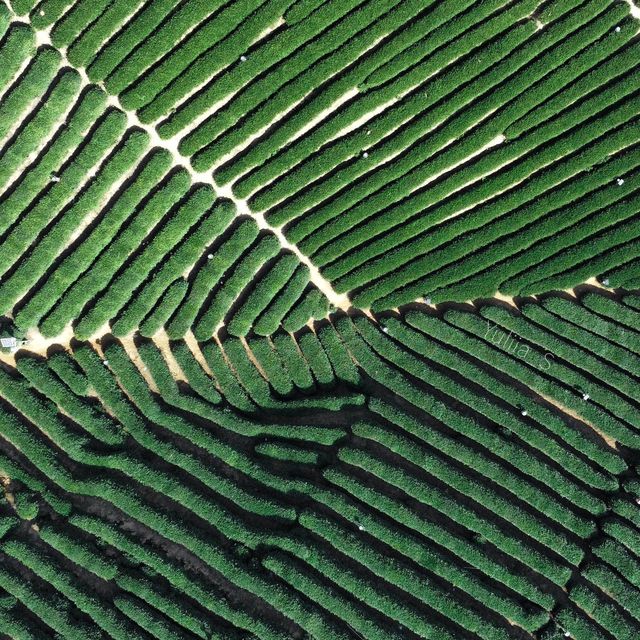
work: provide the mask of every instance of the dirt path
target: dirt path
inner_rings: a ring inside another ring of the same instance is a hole
[[[567,407],[550,396],[548,396],[538,391],[536,393],[545,400],[559,409],[559,410],[591,428],[599,437],[603,439],[610,448],[616,449],[617,445],[617,441],[613,438],[605,433],[591,422],[573,410]]]

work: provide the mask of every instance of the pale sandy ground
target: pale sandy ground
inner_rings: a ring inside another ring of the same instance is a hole
[[[535,392],[545,400],[559,409],[564,413],[572,417],[591,428],[597,435],[605,441],[607,445],[613,449],[615,449],[617,444],[616,440],[605,433],[595,425],[575,411],[567,407],[553,398],[539,392]]]

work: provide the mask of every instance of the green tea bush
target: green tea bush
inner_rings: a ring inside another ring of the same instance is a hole
[[[190,183],[187,171],[181,170],[170,175],[163,185],[144,205],[134,218],[129,221],[125,229],[116,236],[93,264],[91,269],[83,274],[66,292],[58,304],[42,323],[42,331],[44,335],[56,335],[71,318],[77,317],[85,305],[92,297],[105,288],[105,284],[118,269],[122,261],[127,258],[138,248],[151,227],[162,219],[170,208],[182,199],[189,190]],[[91,332],[93,326],[86,322],[85,327]]]
[[[77,99],[80,88],[80,77],[78,73],[72,70],[65,69],[58,77],[48,98],[38,109],[32,118],[18,134],[15,139],[3,153],[3,163],[0,169],[0,183],[4,186],[12,175],[19,169],[21,164],[34,152],[51,133],[59,119],[68,111]]]
[[[254,337],[247,340],[248,347],[261,369],[265,374],[266,378],[274,390],[279,394],[283,396],[287,396],[293,392],[294,388],[293,382],[282,359],[276,351],[273,345],[267,337]]]
[[[76,606],[93,620],[95,624],[115,639],[122,640],[128,637],[137,640],[147,640],[146,635],[137,630],[119,611],[108,606],[96,596],[78,586],[75,576],[64,570],[61,565],[40,551],[36,551],[29,545],[16,540],[8,542],[3,545],[3,551],[20,561],[53,586]]]
[[[20,261],[18,270],[0,286],[0,296],[8,301],[14,301],[21,297],[34,285],[50,263],[54,261],[72,235],[82,223],[88,211],[95,211],[113,183],[121,179],[139,160],[148,144],[147,133],[135,132],[125,138],[121,146],[105,162],[87,188],[79,195],[75,197],[72,205],[67,207],[50,228],[46,236],[34,242],[28,257]],[[108,137],[108,132],[98,130],[94,135]],[[60,184],[68,179],[66,170],[60,178]],[[16,233],[21,233],[28,238],[19,224]],[[42,207],[51,207],[51,203],[45,202]]]
[[[88,0],[78,0],[54,25],[50,33],[51,41],[54,46],[59,48],[68,46],[80,33],[89,24],[99,17],[109,3],[108,0],[98,0],[91,2]]]
[[[62,527],[47,525],[39,529],[40,538],[67,558],[105,580],[112,580],[116,575],[118,571],[117,565],[104,559],[100,554],[97,546],[79,538],[74,528],[66,526]]]
[[[281,64],[273,65],[266,74],[234,95],[231,101],[182,139],[181,149],[185,155],[193,155],[193,165],[199,171],[207,170],[221,157],[236,147],[240,142],[270,123],[278,112],[285,111],[306,93],[304,86],[316,86],[328,78],[330,74],[356,60],[369,43],[386,28],[393,28],[394,24],[405,22],[418,8],[414,5],[401,10],[398,0],[383,0],[363,6],[358,0],[343,1],[338,3],[327,2],[307,18],[282,34],[282,43],[275,38],[259,52],[255,52],[247,62],[255,63],[255,58],[261,55],[267,59],[276,55],[284,57],[291,49],[291,54]],[[237,113],[252,113],[241,125],[230,128],[230,124],[237,122]],[[221,96],[230,89],[216,82],[213,87]],[[246,65],[233,78],[234,84],[242,81]],[[309,34],[322,30],[321,35],[308,42]],[[209,104],[217,102],[215,96],[207,96]],[[336,21],[326,28],[324,21]],[[380,17],[378,24],[372,25]]]
[[[70,63],[77,67],[86,67],[102,49],[104,43],[121,25],[130,15],[135,6],[125,0],[114,0],[108,4],[106,10],[101,13],[99,17],[72,42],[67,49],[67,57]]]
[[[295,332],[308,322],[309,318],[316,319],[324,318],[328,315],[329,305],[329,301],[320,290],[314,287],[310,288],[308,287],[307,291],[283,319],[282,326],[287,332]]]
[[[51,275],[20,310],[17,315],[16,321],[23,326],[28,327],[39,322],[42,317],[53,307],[67,289],[71,285],[88,269],[96,258],[115,236],[123,223],[135,210],[141,201],[162,178],[169,168],[171,155],[164,151],[154,151],[147,156],[139,173],[127,186],[100,220],[93,231],[88,235],[86,241],[75,247],[73,251],[60,262]],[[62,317],[53,328],[53,333],[65,324]]]
[[[486,306],[481,312],[484,317],[497,325],[505,328],[534,346],[552,354],[554,358],[560,358],[574,365],[570,367],[555,361],[550,367],[549,372],[554,373],[560,369],[563,382],[570,385],[575,389],[587,394],[597,402],[602,402],[610,413],[633,426],[637,426],[638,420],[626,396],[630,395],[629,379],[621,372],[615,370],[609,365],[588,354],[584,348],[572,345],[550,333],[546,332],[522,315],[517,316],[504,309]],[[623,427],[610,432],[620,441],[631,446],[637,446],[638,436],[636,432],[628,428]],[[597,381],[611,377],[606,387]]]
[[[47,358],[47,364],[70,389],[78,396],[86,396],[89,389],[89,383],[87,378],[74,361],[66,352],[59,352],[51,355]]]
[[[423,355],[429,354],[434,360],[448,367],[456,360],[455,370],[464,372],[468,379],[482,381],[481,385],[489,392],[496,394],[515,408],[529,406],[529,414],[538,421],[541,426],[556,434],[563,440],[612,473],[618,473],[624,470],[625,465],[616,454],[607,451],[602,445],[594,444],[592,439],[579,433],[572,427],[568,426],[560,416],[531,403],[527,395],[518,391],[515,384],[504,384],[488,371],[477,366],[465,358],[454,358],[450,352],[426,337],[410,333],[405,326],[392,320],[387,325],[392,333],[415,351]],[[415,326],[428,336],[443,334],[449,338],[448,343],[452,343],[451,337],[456,336],[455,346],[464,350],[468,345],[468,337],[447,327],[425,314],[409,312],[406,317],[409,324]],[[587,469],[567,454],[566,462],[582,480],[596,486],[615,486],[605,481],[602,485],[596,479],[605,480],[597,469]],[[492,327],[488,326],[484,336],[492,336]],[[494,358],[488,357],[487,364],[494,366]],[[491,353],[491,349],[486,349],[486,354]],[[573,501],[579,501],[575,495]],[[582,474],[578,471],[582,466]],[[517,364],[511,368],[517,369]]]
[[[178,279],[171,284],[164,292],[161,297],[147,317],[140,324],[139,333],[146,337],[152,337],[161,329],[166,325],[169,319],[186,295],[188,288],[187,282],[182,279]],[[114,335],[123,335],[122,325],[118,325],[118,322],[126,316],[122,316],[114,325],[113,330]]]
[[[130,596],[119,596],[114,599],[114,603],[117,608],[137,624],[141,626],[149,633],[160,640],[186,640],[191,636],[175,625],[171,624],[158,610],[146,605],[140,599]]]
[[[214,381],[209,377],[195,357],[186,342],[181,341],[171,343],[171,351],[182,371],[186,376],[189,383],[193,390],[206,400],[214,404],[218,404],[221,400],[221,396],[215,387]]]
[[[72,613],[70,601],[57,592],[50,589],[46,591],[42,588],[38,589],[33,585],[23,580],[14,572],[0,566],[0,579],[3,585],[3,589],[18,599],[41,620],[45,620],[47,627],[72,640],[77,640],[101,634],[100,628],[92,621],[80,620]],[[41,637],[41,629],[38,629],[38,636]]]
[[[61,381],[56,378],[46,364],[33,358],[27,357],[17,359],[17,370],[37,389],[69,414],[73,419],[93,436],[109,444],[121,444],[124,440],[124,436],[119,426],[109,416],[72,393]]]
[[[256,319],[260,315],[289,280],[293,274],[299,263],[298,258],[292,254],[282,254],[259,281],[236,312],[232,316],[227,325],[228,331],[234,336],[243,336],[249,333]]]
[[[486,606],[519,623],[527,629],[535,629],[546,620],[547,614],[530,603],[535,602],[548,609],[552,600],[548,595],[544,596],[524,580],[520,574],[515,578],[505,566],[490,559],[478,545],[432,522],[421,521],[419,517],[405,517],[409,509],[380,492],[366,487],[356,480],[349,488],[348,466],[339,471],[332,469],[324,473],[327,479],[350,492],[359,494],[358,502],[346,499],[340,494],[333,494],[322,502],[347,520],[358,524],[358,531],[366,531],[432,574],[441,576],[459,589],[468,593]],[[384,513],[393,518],[391,522],[364,506],[375,504]],[[512,591],[527,596],[528,602],[520,603]],[[448,538],[452,546],[438,544]],[[445,554],[443,549],[451,549],[452,555]],[[502,580],[510,589],[499,585]],[[471,572],[469,565],[475,567]],[[365,500],[361,507],[360,500]]]
[[[421,637],[441,637],[447,640],[453,640],[454,636],[446,628],[435,616],[421,616],[413,603],[409,601],[400,601],[392,598],[385,587],[384,583],[374,583],[365,580],[361,574],[345,563],[340,563],[328,554],[327,550],[323,548],[314,548],[311,552],[305,551],[303,545],[297,540],[285,539],[279,541],[279,546],[290,553],[303,559],[306,564],[310,566],[339,587],[353,595],[357,599],[401,624]]]
[[[190,229],[199,223],[202,217],[211,206],[215,197],[212,189],[208,186],[196,186],[188,194],[183,196],[184,200],[176,207],[168,211],[160,209],[163,203],[158,202],[158,218],[149,216],[151,220],[159,219],[159,231],[110,283],[105,293],[94,302],[88,313],[82,315],[75,329],[76,335],[81,338],[88,337],[107,321],[116,315],[127,302],[137,287],[177,244],[188,234]]]
[[[319,456],[317,452],[301,448],[288,443],[276,442],[259,443],[255,448],[256,452],[267,457],[297,464],[317,464]]]
[[[35,29],[43,29],[56,22],[73,3],[73,0],[42,0],[39,2],[31,2],[32,8],[29,18],[32,25]]]
[[[206,40],[197,43],[198,48],[206,49],[176,78],[172,72],[166,73],[158,88],[164,87],[162,91],[156,93],[155,99],[140,109],[140,116],[146,121],[151,122],[160,116],[169,114],[167,118],[159,124],[158,131],[162,137],[167,138],[175,135],[201,117],[211,104],[216,102],[217,86],[230,91],[230,84],[238,89],[235,78],[246,79],[245,71],[250,70],[255,74],[260,72],[260,67],[254,64],[259,57],[259,50],[253,50],[250,58],[244,55],[260,37],[263,26],[284,8],[292,0],[273,0],[260,4],[252,0],[227,6],[204,27],[202,35]],[[243,17],[242,29],[229,30],[229,24]],[[205,86],[193,96],[193,88]],[[189,51],[188,57],[195,55],[195,51]],[[217,82],[209,82],[217,74]],[[233,73],[229,73],[229,67],[233,68]],[[273,59],[267,59],[268,63],[272,63]],[[180,152],[185,153],[181,145]],[[273,58],[278,55],[272,52]]]
[[[581,537],[587,537],[593,533],[595,527],[594,523],[576,513],[547,492],[543,492],[531,482],[510,470],[504,463],[498,463],[485,455],[480,455],[476,448],[467,445],[435,429],[427,428],[420,422],[379,400],[372,400],[369,404],[370,408],[386,418],[389,422],[402,428],[409,433],[462,463],[469,469],[490,479],[513,493],[547,516]]]
[[[622,612],[607,598],[585,584],[580,584],[571,589],[570,595],[572,599],[589,618],[593,623],[599,624],[601,628],[617,638],[632,638],[637,635],[640,630],[640,622]]]
[[[526,342],[527,349],[520,349],[521,356],[526,355],[532,364],[527,366],[521,357],[505,357],[508,352],[506,340],[492,340],[495,331],[505,331],[492,319],[487,325],[487,319],[481,320],[472,314],[453,312],[446,312],[446,320],[470,333],[458,334],[472,353],[479,353],[482,360],[489,360],[493,365],[522,381],[526,380],[532,387],[546,395],[559,400],[561,404],[582,415],[594,424],[598,424],[600,429],[606,434],[622,441],[632,436],[624,423],[602,407],[583,401],[581,396],[575,393],[577,388],[583,388],[586,379],[577,376],[572,367],[559,361],[553,352],[537,349],[530,342]],[[609,458],[605,466],[613,465],[612,469],[624,470],[625,462],[615,461],[615,457],[605,455],[603,459]],[[605,486],[612,490],[617,486],[617,481],[611,479],[595,486]],[[469,336],[476,336],[485,340],[475,339]]]
[[[253,327],[253,331],[257,334],[263,336],[268,336],[276,332],[284,319],[299,300],[307,286],[310,280],[310,273],[307,265],[299,264],[289,280],[282,289],[273,298],[266,309],[257,319]]]
[[[220,286],[213,296],[210,302],[203,311],[193,330],[195,337],[199,340],[205,340],[213,335],[217,330],[218,326],[225,318],[226,312],[242,292],[254,278],[259,269],[268,261],[276,256],[280,250],[280,244],[274,234],[269,234],[261,237],[249,248],[247,252],[235,265],[231,273]]]
[[[303,588],[305,593],[312,593],[317,600],[323,602],[323,606],[334,615],[343,620],[357,633],[364,633],[373,640],[400,640],[402,631],[394,629],[382,632],[372,617],[369,609],[365,608],[363,604],[356,602],[351,598],[345,597],[344,590],[337,587],[311,572],[308,568],[290,554],[275,549],[271,551],[262,558],[262,564],[271,572],[295,588]],[[344,639],[348,638],[347,632],[337,634],[336,638]]]
[[[315,388],[315,383],[308,364],[292,336],[286,332],[281,331],[272,336],[272,341],[296,387],[304,391],[309,391]]]
[[[230,223],[234,214],[234,206],[228,201],[224,200],[215,202],[211,209],[185,235],[181,242],[174,247],[170,255],[144,285],[139,295],[132,299],[113,326],[114,335],[125,335],[133,330],[162,294],[167,295],[167,289],[177,273],[183,272],[197,262],[205,249]],[[186,294],[186,283],[175,286],[171,299],[176,304],[169,308],[173,302],[168,302],[161,314],[166,313],[160,325],[155,322],[158,328],[167,320]],[[184,289],[184,293],[178,301],[177,288]]]
[[[325,352],[321,343],[315,333],[311,331],[303,331],[297,338],[298,345],[309,365],[317,382],[321,385],[331,385],[334,381],[334,376],[330,362]]]
[[[223,274],[234,264],[251,245],[258,235],[259,231],[257,224],[252,219],[244,219],[233,228],[233,232],[230,236],[211,256],[198,270],[194,277],[186,297],[178,308],[166,331],[173,340],[183,337],[195,321],[205,300],[211,291],[212,283],[222,283]],[[218,313],[224,313],[227,309],[218,309]]]
[[[482,638],[508,638],[508,631],[492,623],[486,618],[464,604],[460,603],[451,591],[446,591],[430,577],[415,572],[408,564],[373,549],[358,535],[312,511],[303,513],[300,518],[301,524],[318,534],[334,547],[349,557],[355,557],[372,572],[410,594],[418,597],[436,611],[468,631],[476,634]]]
[[[444,26],[434,32],[431,44],[437,54],[380,88],[365,92],[359,99],[337,113],[314,130],[312,134],[299,139],[294,146],[260,171],[264,175],[267,168],[277,175],[300,160],[354,121],[395,97],[418,85],[432,74],[444,68],[446,76],[456,83],[448,88],[458,87],[467,80],[464,72],[474,75],[485,68],[477,64],[469,65],[459,76],[457,66],[447,69],[447,64],[461,58],[476,46],[503,31],[513,17],[523,15],[534,3],[521,2],[508,14],[486,22],[476,34],[455,40],[447,47],[439,48],[453,35]],[[374,134],[379,140],[388,129],[392,130],[413,115],[412,108],[422,112],[425,104],[425,95],[412,93],[394,108],[378,117],[379,123],[373,119],[351,135],[322,150],[317,157],[309,157],[275,183],[270,183],[267,174],[266,187],[251,196],[250,205],[257,210],[266,210],[311,181],[313,177],[327,172],[342,160],[357,155],[357,162],[368,168],[374,165],[373,157],[386,157],[388,153],[377,149],[369,139]],[[267,220],[273,224],[281,224],[293,218],[293,211],[299,214],[317,202],[316,195],[317,189],[312,189],[308,197],[306,193],[267,212]],[[487,64],[498,60],[533,32],[533,26],[525,25],[513,28],[514,34],[502,38],[499,45],[494,45],[495,59],[491,54],[491,47],[485,48]],[[442,97],[436,85],[429,92],[427,99]],[[371,161],[359,156],[363,146],[371,151]],[[338,205],[331,217],[341,211]],[[295,235],[297,242],[301,236]]]
[[[426,368],[423,363],[414,356],[401,350],[380,332],[366,321],[360,321],[357,328],[372,346],[384,357],[394,364],[439,390],[459,400],[461,404],[459,412],[445,412],[436,416],[457,430],[463,424],[469,421],[477,426],[472,430],[479,434],[486,430],[483,441],[488,437],[490,442],[495,436],[495,432],[483,426],[483,420],[466,415],[470,409],[505,429],[511,431],[535,449],[545,453],[553,460],[563,461],[565,467],[572,458],[575,466],[597,478],[600,474],[595,470],[588,469],[580,460],[564,447],[546,437],[543,433],[532,431],[522,416],[517,414],[516,410],[507,411],[499,404],[491,401],[490,397],[474,393],[451,377],[439,373],[435,367]],[[576,483],[561,472],[552,470],[544,461],[535,476],[546,484],[554,482],[551,486],[562,495],[566,495],[570,500],[597,512],[601,507],[599,501],[580,488]],[[527,467],[533,476],[535,464]],[[543,468],[547,468],[544,473],[539,473]],[[421,393],[416,389],[419,398]]]
[[[5,89],[14,76],[28,57],[33,56],[35,49],[35,39],[33,31],[24,24],[19,24],[12,25],[8,30],[9,24],[8,16],[4,12],[0,21],[0,26],[2,41],[0,44],[0,60],[2,64],[0,67],[0,89]],[[47,85],[41,85],[38,83],[35,88]],[[6,10],[6,5],[3,5],[2,11]]]
[[[88,77],[93,82],[101,81],[111,74],[133,50],[153,32],[175,7],[174,3],[170,0],[161,0],[142,7],[140,11],[109,41],[105,43],[87,68]],[[154,44],[157,48],[160,43],[160,38]],[[141,51],[135,55],[142,56]],[[193,0],[189,4],[193,6]],[[198,16],[194,16],[196,21]]]
[[[419,283],[423,291],[433,291],[447,283],[460,281],[476,287],[473,276],[479,272],[486,281],[493,281],[496,289],[512,274],[530,264],[537,264],[551,248],[565,246],[602,227],[604,221],[623,219],[634,209],[627,203],[618,203],[630,190],[612,186],[615,178],[637,165],[637,157],[630,153],[613,159],[598,168],[543,192],[563,177],[574,175],[576,164],[562,163],[556,168],[531,178],[526,188],[509,191],[486,203],[451,218],[442,225],[415,238],[382,257],[371,258],[360,264],[372,251],[366,247],[354,253],[350,260],[327,268],[327,274],[341,275],[334,284],[340,290],[357,287],[385,275],[353,298],[360,304],[367,304],[377,296],[392,291],[394,286],[410,282],[434,270],[434,275],[421,278]],[[588,166],[591,159],[588,155],[580,166]],[[609,202],[616,207],[598,210]],[[607,187],[600,192],[594,188],[608,183]],[[389,242],[381,238],[380,248]],[[514,256],[517,247],[524,251]],[[534,229],[528,222],[536,220]],[[397,273],[388,273],[399,266]],[[583,223],[572,227],[572,222]],[[359,265],[349,272],[353,265]]]
[[[4,259],[14,262],[34,243],[42,227],[47,225],[74,196],[85,180],[87,172],[99,163],[124,131],[126,119],[122,112],[110,111],[92,133],[90,139],[78,155],[74,157],[61,174],[58,182],[45,192],[13,228],[0,248],[0,256]],[[58,227],[47,235],[42,252],[50,261],[52,254],[72,228],[79,223],[79,212],[71,210],[60,221]],[[126,170],[133,158],[125,158],[123,168],[116,159],[116,171]],[[16,284],[17,294],[22,291],[21,284]],[[14,276],[20,282],[20,270]],[[106,186],[101,185],[97,187],[98,192]]]
[[[361,449],[343,448],[338,455],[341,461],[366,470],[424,504],[436,509],[442,509],[448,517],[475,534],[481,536],[501,550],[557,584],[564,584],[571,572],[570,566],[563,561],[542,553],[531,542],[516,537],[505,530],[501,524],[483,517],[472,508],[455,500],[453,495],[444,495],[435,487],[427,485],[413,474],[384,462]]]
[[[426,14],[405,24],[402,30],[391,33],[374,48],[369,48],[366,55],[360,57],[320,92],[307,100],[295,111],[287,114],[287,126],[274,129],[270,129],[245,152],[232,158],[216,169],[215,174],[216,180],[224,184],[237,177],[248,169],[253,169],[234,183],[234,193],[240,197],[245,197],[268,180],[263,177],[262,164],[268,175],[279,175],[270,165],[281,155],[285,161],[280,170],[291,167],[298,157],[303,157],[304,151],[298,154],[297,147],[306,140],[309,134],[299,138],[290,148],[296,153],[291,157],[288,148],[276,153],[291,138],[292,134],[331,106],[349,88],[356,85],[374,69],[414,41],[440,26],[454,13],[461,13],[471,23],[480,16],[474,13],[475,6],[464,12],[466,2],[455,6],[438,4]],[[367,29],[373,36],[379,28],[383,29],[400,14],[397,9]],[[452,24],[447,23],[446,27],[439,30],[444,41],[451,37]],[[357,46],[366,45],[368,40],[358,38],[353,44]],[[483,3],[482,12],[489,12],[496,7]],[[377,140],[381,134],[376,127],[370,134]],[[323,142],[332,136],[316,137],[313,133],[314,140]],[[436,50],[439,41],[431,44]],[[307,151],[315,147],[305,145]],[[350,109],[350,105],[345,105],[345,109]],[[359,117],[354,114],[353,121]],[[362,115],[364,110],[356,112]]]
[[[204,8],[209,16],[197,29],[192,30],[180,44],[179,48],[171,50],[150,72],[139,78],[122,93],[122,105],[128,109],[138,109],[146,105],[164,89],[174,81],[180,83],[188,83],[191,89],[201,84],[199,59],[204,54],[216,43],[222,40],[232,31],[234,26],[242,23],[254,11],[260,6],[256,0],[246,0],[229,5],[217,2],[213,6],[197,3],[201,6],[191,8],[189,20]],[[174,105],[174,101],[170,100],[163,104],[164,108],[151,115],[141,112],[144,122],[152,122]],[[176,13],[173,20],[164,23],[164,30],[177,27],[180,14]],[[175,40],[158,40],[156,33],[151,42],[158,42],[158,46],[164,47]],[[129,58],[122,69],[132,68],[132,62],[136,62],[135,58]],[[215,8],[220,5],[220,11],[210,14],[211,8]],[[118,70],[114,77],[122,76],[122,71]]]
[[[347,348],[332,325],[327,324],[318,326],[317,333],[321,343],[331,363],[336,376],[340,380],[354,385],[358,385],[361,379],[359,370],[351,357]]]

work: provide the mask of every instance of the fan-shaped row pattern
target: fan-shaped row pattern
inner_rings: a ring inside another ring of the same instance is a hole
[[[231,201],[217,198],[212,185],[196,182],[185,167],[177,165],[169,150],[151,147],[149,133],[129,123],[124,111],[109,105],[106,93],[95,85],[83,83],[80,73],[64,64],[60,53],[47,45],[36,49],[33,29],[16,22],[8,25],[0,46],[0,109],[1,115],[0,221],[0,314],[12,314],[18,329],[25,331],[37,325],[45,336],[58,336],[72,322],[76,336],[88,338],[109,323],[118,336],[140,329],[148,336],[165,326],[172,337],[182,337],[189,329],[205,340],[225,321],[233,334],[244,335],[251,327],[265,336],[283,324],[288,330],[297,330],[311,318],[326,316],[327,300],[310,282],[309,269],[249,216],[239,216]]]
[[[638,21],[623,1],[497,0],[436,3],[431,0],[255,0],[130,3],[15,0],[11,7],[42,31],[97,83],[179,148],[199,173],[207,171],[274,226],[285,225],[285,235],[317,266],[338,292],[349,292],[356,306],[389,309],[427,295],[434,300],[468,300],[500,292],[515,295],[572,287],[596,275],[622,286],[637,286],[638,237]]]

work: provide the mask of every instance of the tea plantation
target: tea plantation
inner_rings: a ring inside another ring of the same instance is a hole
[[[640,7],[627,0],[0,0],[0,640],[638,640],[640,636]]]

